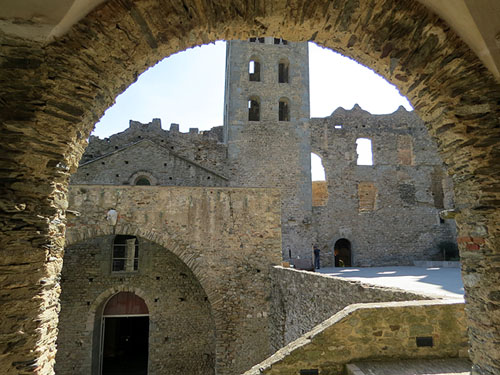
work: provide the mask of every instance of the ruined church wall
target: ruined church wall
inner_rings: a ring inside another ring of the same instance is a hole
[[[313,208],[313,220],[318,242],[322,251],[322,262],[325,266],[334,264],[333,249],[336,241],[343,238],[348,239],[351,243],[353,266],[412,265],[413,260],[442,260],[439,244],[446,241],[454,242],[456,230],[453,220],[442,221],[439,217],[439,210],[453,207],[453,192],[434,143],[428,134],[424,124],[416,115],[401,108],[391,115],[372,115],[356,106],[351,112],[340,108],[329,117],[321,119],[310,119],[312,150],[321,157],[325,169],[328,197],[325,205]],[[373,165],[357,165],[356,141],[359,137],[372,140]],[[374,197],[372,208],[360,210],[361,203],[359,184],[371,184],[369,193]]]
[[[134,185],[138,178],[145,177],[149,180],[151,185],[174,186],[227,186],[228,182],[224,177],[214,172],[172,153],[167,149],[146,140],[113,152],[109,155],[81,165],[71,179],[72,184],[99,184],[122,185]]]
[[[177,256],[193,273],[208,297],[216,327],[216,373],[223,375],[241,373],[268,356],[271,350],[268,325],[270,310],[270,268],[281,261],[280,196],[278,189],[223,188],[141,186],[71,185],[69,193],[69,217],[67,225],[66,243],[72,245],[97,237],[116,233],[139,236],[160,245]],[[119,213],[115,226],[106,221],[106,213],[111,206]],[[91,314],[91,310],[85,300],[85,305],[77,305]],[[162,299],[162,295],[152,296]]]
[[[221,174],[225,173],[226,147],[222,142],[222,127],[215,127],[207,131],[199,131],[195,128],[190,129],[189,133],[180,133],[178,124],[171,124],[169,130],[162,130],[160,119],[154,119],[149,123],[142,123],[130,120],[129,128],[124,131],[103,139],[94,136],[90,136],[88,146],[85,151],[80,162],[82,164],[117,150],[123,147],[145,139],[151,140],[159,145],[164,147],[189,160],[191,160]]]
[[[275,351],[295,340],[314,327],[351,304],[359,303],[405,301],[433,299],[430,297],[393,288],[382,287],[311,272],[277,266],[272,268],[272,298],[270,327],[273,349]]]
[[[143,238],[138,238],[139,248],[139,261],[138,270],[134,272],[111,272],[112,248],[114,236],[108,235],[87,240],[66,248],[61,282],[62,288],[58,343],[58,350],[56,360],[56,373],[61,374],[88,375],[97,373],[101,327],[102,310],[108,298],[120,291],[131,291],[145,300],[149,310],[149,374],[196,375],[213,375],[215,370],[215,325],[207,295],[189,268],[167,249]]]

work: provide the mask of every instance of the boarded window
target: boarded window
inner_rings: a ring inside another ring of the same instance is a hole
[[[359,182],[358,187],[359,211],[360,212],[369,212],[375,210],[376,202],[377,190],[373,182]]]
[[[112,257],[112,272],[120,272],[124,271],[129,272],[137,271],[138,267],[139,247],[137,238],[134,236],[121,235],[117,235],[114,240],[113,246]]]
[[[312,181],[312,205],[313,207],[317,207],[326,206],[328,199],[328,192],[327,185],[326,181]]]
[[[259,62],[255,60],[251,60],[249,63],[249,81],[254,81],[259,82],[260,80],[260,64]]]
[[[279,63],[278,70],[278,82],[281,83],[288,83],[289,81],[289,66],[288,62],[284,61],[283,61]]]
[[[414,161],[412,145],[412,138],[408,135],[400,135],[397,140],[398,162],[401,165],[413,165]]]
[[[257,98],[252,98],[248,100],[248,120],[251,121],[260,121],[260,106],[259,99]]]
[[[279,121],[290,121],[290,110],[288,100],[284,98],[281,98],[279,102]]]

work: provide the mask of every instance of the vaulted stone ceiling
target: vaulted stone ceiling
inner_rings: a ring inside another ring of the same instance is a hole
[[[473,50],[497,79],[500,79],[500,2],[496,0],[418,0],[450,25],[454,30]],[[27,0],[23,1],[15,0],[4,0],[0,6],[0,29],[6,33],[40,41],[49,41],[64,34],[71,26],[82,18],[95,7],[107,0],[53,0],[49,1]]]

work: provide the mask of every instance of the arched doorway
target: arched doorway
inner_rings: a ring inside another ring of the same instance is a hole
[[[349,240],[343,238],[336,241],[334,247],[335,267],[351,267],[352,263],[351,244]]]
[[[131,292],[121,292],[111,297],[106,304],[102,316],[101,359],[101,369],[100,374],[105,375],[146,375],[148,368],[149,326],[149,311],[144,300]]]
[[[498,83],[446,23],[415,2],[383,1],[359,3],[319,1],[308,7],[303,1],[290,8],[282,1],[257,2],[249,7],[236,6],[234,2],[222,1],[207,9],[207,2],[188,2],[189,6],[180,7],[157,1],[126,2],[105,1],[64,39],[56,38],[54,43],[8,38],[5,50],[9,63],[3,71],[8,80],[2,123],[3,154],[5,162],[5,198],[2,214],[6,224],[2,234],[9,240],[9,263],[26,267],[2,281],[2,285],[22,285],[26,303],[23,307],[23,317],[33,321],[25,333],[37,338],[15,346],[1,361],[1,369],[27,366],[29,372],[34,352],[40,369],[52,366],[58,305],[58,283],[51,288],[37,280],[55,280],[61,267],[63,226],[58,224],[66,206],[65,190],[69,171],[76,165],[82,148],[95,120],[126,85],[137,77],[137,72],[156,62],[155,54],[164,55],[192,45],[234,35],[250,38],[252,30],[262,30],[291,39],[316,39],[329,48],[337,48],[388,76],[413,98],[416,110],[425,115],[426,124],[438,140],[451,176],[455,176],[458,206],[463,207],[457,215],[464,276],[477,282],[466,287],[473,362],[480,373],[492,373],[498,370],[497,350],[480,338],[487,337],[498,341],[499,333],[491,331],[499,303],[491,298],[498,289],[494,246],[497,242],[498,200],[494,198],[499,176],[495,172],[498,143]],[[21,320],[16,313],[6,314],[6,326],[18,327]],[[15,96],[7,91],[18,87]],[[52,319],[39,318],[42,313]]]

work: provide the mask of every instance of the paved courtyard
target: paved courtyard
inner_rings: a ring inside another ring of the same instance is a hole
[[[324,268],[315,271],[321,273],[360,281],[381,286],[395,287],[410,291],[428,295],[432,297],[463,299],[464,290],[460,272],[460,268],[422,267],[395,267],[352,267],[338,268],[334,267]]]

